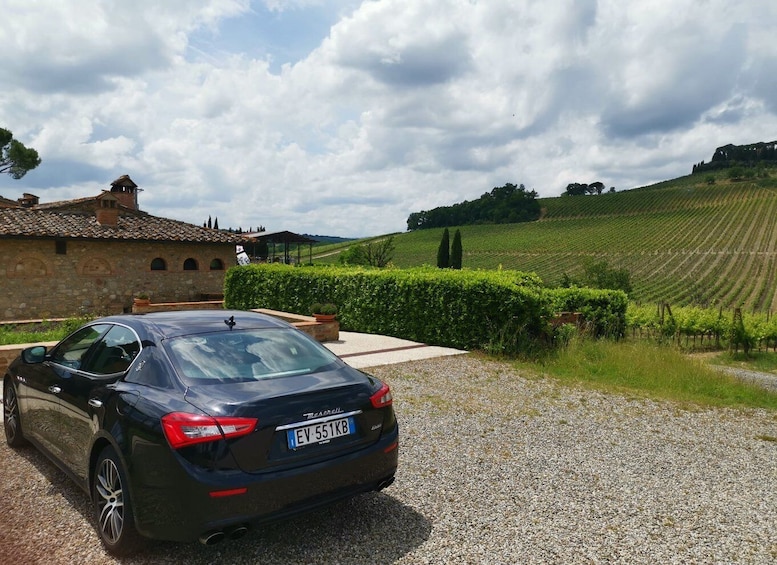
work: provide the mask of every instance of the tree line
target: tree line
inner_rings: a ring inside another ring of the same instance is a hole
[[[410,213],[407,222],[408,231],[423,229],[436,228],[476,224],[491,224],[514,223],[533,221],[540,218],[540,205],[537,199],[537,194],[535,190],[528,191],[523,184],[519,186],[508,183],[503,186],[494,188],[489,192],[484,193],[479,199],[472,201],[465,201],[449,206],[444,206],[425,211]]]
[[[710,162],[706,164],[704,160],[692,166],[692,174],[711,171],[733,167],[752,167],[760,165],[765,166],[777,166],[777,141],[761,142],[737,146],[732,144],[718,147],[715,151]]]
[[[564,196],[599,195],[603,193],[605,188],[604,182],[596,181],[590,184],[582,183],[569,183],[561,196]],[[612,193],[616,192],[615,187],[610,187],[608,192]]]

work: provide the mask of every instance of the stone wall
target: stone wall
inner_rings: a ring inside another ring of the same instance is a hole
[[[131,309],[133,295],[144,291],[156,302],[196,301],[204,295],[218,295],[222,293],[225,270],[236,263],[234,244],[204,244],[69,239],[65,240],[5,238],[0,241],[0,319],[7,320],[39,319],[87,314],[99,315],[127,312]],[[154,259],[163,259],[166,270],[151,270]],[[211,269],[214,260],[223,268]],[[197,270],[184,270],[184,262]]]

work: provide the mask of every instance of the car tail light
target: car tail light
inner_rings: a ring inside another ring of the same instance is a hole
[[[374,408],[380,408],[388,406],[392,404],[393,400],[392,394],[388,385],[383,384],[381,388],[369,398]]]
[[[167,414],[161,418],[162,425],[166,438],[173,449],[177,449],[194,444],[238,437],[251,433],[255,428],[258,420],[254,418],[222,417],[215,417],[178,412]]]
[[[232,496],[245,494],[247,491],[247,487],[242,487],[240,488],[223,490],[215,491],[210,491],[208,495],[212,498],[222,498]]]

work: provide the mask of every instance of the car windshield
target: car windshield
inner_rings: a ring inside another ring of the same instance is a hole
[[[338,358],[324,347],[317,344],[296,329],[259,329],[255,330],[226,331],[171,338],[165,342],[178,372],[185,380],[198,384],[207,384],[228,381],[249,381],[310,373],[334,362]]]

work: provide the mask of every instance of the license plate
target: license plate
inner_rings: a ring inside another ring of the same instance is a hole
[[[324,422],[298,428],[287,430],[287,437],[289,448],[294,449],[310,444],[325,443],[335,438],[349,435],[355,433],[355,421],[353,417],[345,418]]]

